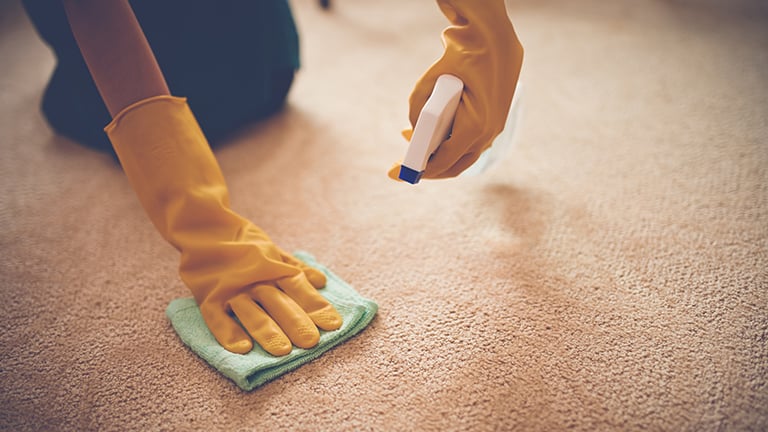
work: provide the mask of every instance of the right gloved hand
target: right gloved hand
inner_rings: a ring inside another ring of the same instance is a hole
[[[180,275],[195,297],[207,326],[220,344],[230,352],[247,353],[253,348],[251,337],[269,353],[278,356],[288,354],[294,345],[303,348],[311,348],[319,342],[319,329],[334,330],[341,326],[342,318],[335,309],[317,290],[325,285],[326,279],[323,273],[304,264],[275,245],[261,229],[229,209],[228,191],[216,160],[185,99],[167,96],[157,96],[133,104],[119,113],[106,129],[131,185],[156,228],[166,240],[181,252]]]
[[[464,82],[464,91],[455,115],[451,136],[441,144],[428,162],[422,178],[446,178],[455,177],[472,165],[491,144],[504,128],[522,65],[523,49],[506,12],[504,0],[437,0],[439,6],[452,25],[443,32],[445,47],[443,56],[427,70],[417,82],[410,97],[410,123],[414,126],[440,75],[449,74],[459,77]],[[401,164],[396,164],[389,172],[390,177],[397,180]],[[406,139],[410,140],[412,129],[403,132]]]

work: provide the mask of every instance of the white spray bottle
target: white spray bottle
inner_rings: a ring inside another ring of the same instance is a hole
[[[438,78],[431,94],[421,111],[414,128],[410,143],[403,161],[399,175],[400,179],[412,184],[418,183],[423,173],[429,158],[437,149],[442,142],[450,135],[454,117],[460,101],[464,86],[462,80],[453,75],[445,74]],[[470,176],[482,173],[501,159],[509,151],[514,141],[514,135],[520,114],[520,85],[518,81],[508,114],[504,129],[494,141],[491,147],[484,151],[478,160],[461,174]]]

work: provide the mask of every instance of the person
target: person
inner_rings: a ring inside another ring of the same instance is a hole
[[[113,149],[138,199],[160,235],[180,252],[179,275],[196,299],[209,330],[227,351],[247,354],[255,343],[274,356],[287,355],[293,347],[310,348],[319,342],[319,330],[333,331],[343,324],[339,312],[317,291],[327,283],[324,274],[282,250],[265,232],[230,208],[227,187],[207,137],[219,140],[246,123],[269,117],[283,105],[298,64],[298,38],[287,0],[256,2],[201,2],[133,0],[64,0],[59,4],[38,0],[24,0],[24,5],[43,39],[52,47],[59,61],[43,98],[43,111],[54,130],[97,149]],[[409,118],[413,126],[438,76],[448,73],[458,76],[465,84],[451,134],[431,157],[424,172],[423,179],[453,178],[474,163],[502,130],[521,68],[523,51],[502,0],[436,0],[451,24],[443,33],[445,52],[417,81],[409,100]],[[165,77],[169,76],[175,93],[189,95],[189,99],[172,95]],[[399,163],[389,169],[389,176],[396,179]],[[98,128],[106,123],[107,144]]]
[[[130,0],[131,8],[173,93],[186,96],[206,136],[214,147],[227,139],[230,134],[249,124],[266,118],[280,110],[293,81],[295,71],[299,66],[299,43],[297,31],[289,6],[285,1],[251,2],[220,1],[216,3],[179,0]],[[51,47],[57,61],[43,96],[42,111],[54,130],[78,143],[99,151],[113,153],[113,148],[102,128],[112,119],[90,74],[70,27],[62,1],[23,0],[22,4],[42,39]]]

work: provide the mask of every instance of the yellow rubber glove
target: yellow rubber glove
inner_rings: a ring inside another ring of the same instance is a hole
[[[452,24],[443,33],[445,51],[441,58],[427,70],[417,83],[409,99],[411,125],[415,126],[420,112],[431,93],[438,77],[443,74],[453,74],[464,82],[464,92],[456,112],[451,136],[440,145],[427,164],[422,178],[444,178],[455,177],[473,164],[503,130],[522,65],[523,50],[507,14],[503,0],[437,0],[442,11]],[[401,164],[397,164],[389,172],[389,177],[397,180]],[[403,132],[403,136],[410,141],[412,128]]]
[[[153,223],[162,236],[181,252],[180,275],[193,294],[209,329],[224,348],[235,353],[248,353],[253,345],[249,335],[269,353],[279,356],[290,353],[293,344],[302,348],[310,348],[319,342],[318,327],[324,330],[336,330],[342,325],[341,315],[315,290],[324,286],[327,279],[320,271],[310,268],[276,246],[262,230],[230,209],[227,187],[216,160],[185,99],[168,96],[158,96],[138,102],[121,111],[105,129],[116,151],[129,181]]]

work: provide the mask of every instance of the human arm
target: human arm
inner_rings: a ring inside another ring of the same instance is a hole
[[[305,265],[278,247],[261,229],[231,210],[227,187],[217,162],[185,99],[171,96],[153,53],[127,0],[63,0],[72,31],[101,95],[114,119],[106,129],[130,183],[153,224],[161,235],[181,253],[180,275],[195,297],[208,327],[225,349],[244,354],[253,348],[251,337],[267,351],[275,355],[287,355],[293,345],[309,349],[319,341],[318,329],[333,330],[341,326],[341,316],[316,289],[326,284],[322,273]]]
[[[422,177],[434,179],[455,177],[472,165],[491,144],[503,129],[522,66],[523,50],[505,8],[504,0],[437,0],[438,5],[451,24],[443,33],[444,53],[418,80],[409,99],[409,118],[413,127],[439,76],[445,74],[457,76],[463,81],[464,90],[455,115],[451,136],[440,145],[427,164]],[[398,163],[389,172],[390,178],[397,179],[401,167]],[[404,132],[405,139],[410,139],[411,129]]]

